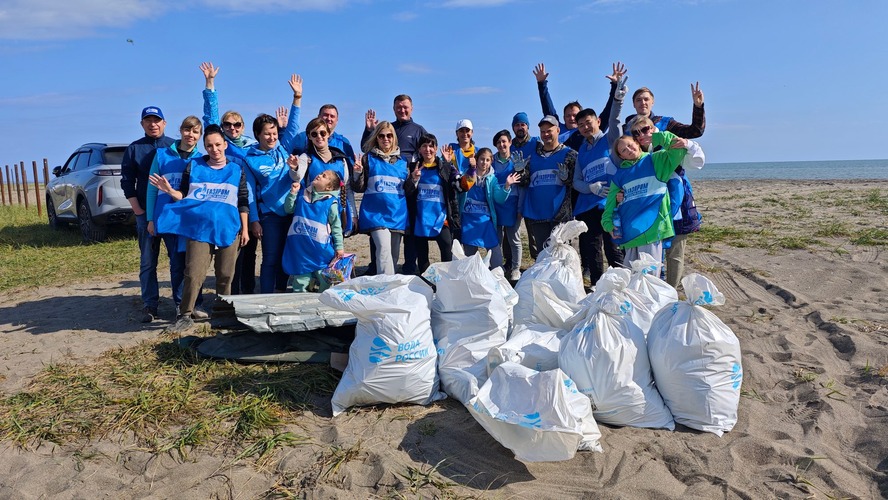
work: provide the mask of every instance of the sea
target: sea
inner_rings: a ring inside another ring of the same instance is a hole
[[[771,162],[729,163],[706,163],[703,169],[688,169],[687,174],[691,180],[712,180],[791,179],[814,180],[871,179],[888,179],[888,159],[880,160],[850,160]]]

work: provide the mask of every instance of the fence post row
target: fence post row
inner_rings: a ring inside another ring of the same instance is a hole
[[[4,178],[2,170],[0,170],[0,200],[1,198],[0,205],[1,203],[4,207],[6,204],[6,192],[4,186]],[[6,167],[7,173],[7,177],[8,175],[8,164]]]
[[[29,197],[27,179],[27,173],[25,169],[25,162],[21,160],[20,164],[21,176],[22,174],[21,180],[22,188],[24,199],[24,204],[26,209],[29,208]]]
[[[37,165],[37,161],[32,161],[33,176],[35,197],[37,208],[38,213],[38,217],[42,217],[42,206],[39,185]]]

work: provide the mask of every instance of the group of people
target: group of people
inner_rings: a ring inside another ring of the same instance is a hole
[[[590,229],[580,237],[579,248],[584,272],[594,284],[607,266],[625,266],[642,252],[665,259],[666,280],[675,286],[681,277],[686,236],[699,229],[700,219],[684,169],[703,166],[703,152],[692,139],[702,136],[705,126],[703,92],[692,84],[693,113],[690,126],[653,113],[654,93],[643,86],[631,95],[636,114],[621,119],[623,102],[627,94],[625,66],[616,62],[610,75],[610,92],[600,114],[573,101],[564,106],[561,120],[548,92],[548,74],[543,63],[534,67],[542,108],[538,136],[531,136],[531,122],[526,112],[515,113],[510,128],[496,132],[489,148],[476,145],[471,119],[457,121],[454,142],[445,144],[412,120],[413,100],[404,93],[393,100],[394,121],[378,121],[374,110],[367,110],[358,155],[348,139],[335,131],[339,116],[335,104],[325,104],[300,132],[299,125],[303,85],[300,75],[291,76],[292,106],[257,116],[252,123],[253,138],[244,134],[245,120],[236,110],[219,115],[215,80],[220,68],[204,62],[203,120],[190,115],[181,122],[179,141],[165,136],[165,117],[158,106],[145,107],[140,120],[146,135],[128,146],[123,158],[121,185],[135,212],[141,257],[142,322],[158,318],[157,266],[161,241],[166,245],[177,318],[174,330],[183,331],[208,314],[200,308],[202,283],[213,260],[218,295],[256,292],[256,250],[262,249],[258,292],[320,291],[330,284],[320,273],[345,255],[345,240],[360,233],[370,236],[371,260],[366,273],[395,274],[403,247],[402,274],[422,273],[430,264],[429,241],[437,243],[442,261],[451,261],[453,240],[460,240],[468,256],[483,248],[490,252],[490,267],[503,267],[508,279],[519,280],[522,252],[519,230],[523,220],[533,260],[555,226],[573,218],[584,221]],[[206,155],[197,151],[201,135]]]

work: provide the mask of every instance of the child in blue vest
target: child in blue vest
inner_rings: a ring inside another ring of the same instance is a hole
[[[320,293],[330,286],[326,280],[320,279],[320,271],[330,266],[344,255],[342,224],[339,207],[342,206],[344,193],[340,176],[334,170],[324,170],[313,179],[307,188],[298,180],[293,183],[284,203],[285,212],[294,216],[287,235],[282,261],[285,272],[292,276],[292,284],[293,292],[305,292],[316,288]],[[298,163],[296,157],[291,155],[288,162],[292,170]]]
[[[476,166],[468,169],[459,184],[459,202],[461,209],[461,228],[462,243],[467,256],[474,255],[480,247],[490,250],[498,248],[500,243],[497,233],[497,221],[496,204],[505,202],[511,190],[511,186],[519,181],[519,173],[511,172],[501,187],[491,167],[493,162],[493,152],[488,148],[480,148],[475,155]],[[502,251],[493,253],[490,263],[491,269],[499,267],[503,264]]]

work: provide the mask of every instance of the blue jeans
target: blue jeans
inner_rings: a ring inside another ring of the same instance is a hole
[[[148,222],[146,214],[136,215],[137,231],[140,254],[140,266],[139,277],[143,306],[152,310],[156,310],[158,306],[159,296],[159,290],[157,276],[157,264],[161,240],[158,238],[151,236],[147,229]]]
[[[260,216],[260,224],[262,228],[261,246],[262,250],[262,261],[260,269],[260,293],[272,293],[286,290],[289,276],[284,273],[282,265],[282,257],[292,216],[280,216],[273,213],[265,213]]]

